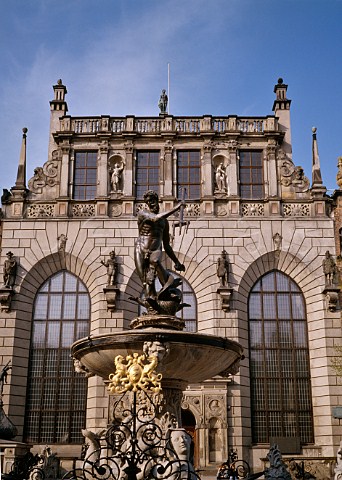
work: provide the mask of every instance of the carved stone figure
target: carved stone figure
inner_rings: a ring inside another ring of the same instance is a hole
[[[12,252],[8,251],[6,255],[7,255],[7,258],[4,263],[4,270],[3,274],[4,286],[7,288],[13,288],[15,283],[17,270],[17,262]]]
[[[342,157],[338,157],[338,172],[336,178],[337,185],[338,185],[341,190],[342,186]]]
[[[336,461],[337,462],[336,466],[334,470],[335,475],[334,476],[334,480],[341,480],[342,478],[342,442],[341,440],[339,448],[337,452],[337,456]]]
[[[147,191],[144,196],[144,200],[148,208],[140,210],[138,214],[138,225],[139,235],[135,243],[135,264],[137,272],[143,285],[144,293],[143,299],[133,298],[136,301],[146,307],[149,313],[153,314],[158,313],[162,313],[174,315],[181,308],[186,305],[181,304],[181,292],[176,287],[181,283],[181,279],[174,279],[172,275],[165,269],[161,262],[162,248],[163,246],[166,253],[175,264],[175,270],[180,271],[185,271],[184,265],[179,262],[170,244],[169,224],[167,218],[180,209],[183,203],[179,203],[175,208],[163,213],[159,213],[159,201],[158,194],[153,191]],[[155,280],[157,276],[163,288],[157,294],[155,286]]]
[[[273,238],[274,247],[276,251],[280,251],[281,249],[282,241],[282,237],[278,232],[274,234],[272,238]]]
[[[190,459],[191,449],[191,444],[192,440],[190,435],[182,428],[170,429],[170,438],[171,456],[175,455],[175,459],[172,459],[167,465],[167,478],[171,480],[185,479],[189,480],[197,478],[192,464]]]
[[[223,250],[220,257],[218,258],[217,265],[217,275],[220,281],[220,285],[224,287],[229,285],[229,279],[228,281],[229,275],[229,263],[227,259],[227,251]]]
[[[12,367],[10,366],[10,362],[8,362],[2,369],[0,373],[0,405],[2,401],[3,390],[4,384],[8,382],[7,381],[8,372]]]
[[[159,363],[168,355],[170,350],[170,346],[169,343],[163,343],[159,341],[148,341],[144,343],[143,347],[143,351],[147,357],[156,356],[158,359],[158,363]]]
[[[120,185],[123,169],[124,171],[125,164],[123,161],[121,165],[117,163],[115,163],[113,168],[110,170],[111,176],[111,183],[112,193],[116,193],[120,191]]]
[[[224,193],[226,190],[226,170],[224,166],[223,162],[220,162],[216,169],[215,174],[216,187],[215,191],[219,193]]]
[[[83,374],[86,378],[90,377],[95,375],[91,372],[89,370],[86,366],[84,366],[80,360],[76,358],[73,359],[74,369],[76,371],[74,372]]]
[[[61,252],[65,252],[65,249],[67,240],[67,236],[64,234],[62,234],[58,236],[57,239],[59,243],[58,246],[58,250]]]
[[[167,113],[168,95],[167,97],[166,91],[167,90],[163,89],[159,99],[158,106],[160,110],[160,113],[163,114]]]
[[[336,264],[334,259],[328,250],[327,252],[326,250],[325,257],[322,263],[323,271],[325,275],[325,284],[330,286],[334,285],[334,278],[336,271]]]
[[[109,253],[109,259],[105,260],[101,260],[101,262],[107,269],[107,285],[116,285],[116,279],[118,266],[117,265],[116,259],[115,250],[114,250]]]

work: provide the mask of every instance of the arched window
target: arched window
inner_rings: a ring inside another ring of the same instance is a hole
[[[197,302],[195,294],[190,284],[182,277],[178,274],[174,272],[170,272],[174,278],[182,278],[182,284],[178,287],[182,292],[182,299],[183,303],[187,303],[190,307],[185,307],[177,313],[176,317],[183,319],[185,323],[185,331],[193,332],[197,331]],[[139,315],[143,314],[147,310],[143,307],[139,306]],[[161,285],[157,277],[156,282],[156,288],[157,290],[161,289]]]
[[[250,377],[251,381],[252,435],[254,443],[269,443],[272,437],[295,437],[300,440],[302,444],[313,442],[313,428],[310,372],[306,313],[304,299],[299,287],[286,275],[278,271],[272,271],[259,279],[252,289],[249,300]]]
[[[80,429],[84,428],[87,394],[87,380],[79,374],[75,374],[70,356],[70,346],[75,340],[89,335],[90,315],[90,301],[88,292],[83,283],[76,276],[64,271],[51,276],[40,288],[35,299],[33,316],[28,379],[28,386],[24,436],[26,443],[82,443],[83,439]]]

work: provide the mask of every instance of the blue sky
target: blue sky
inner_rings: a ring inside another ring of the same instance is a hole
[[[171,70],[170,112],[174,115],[272,115],[274,85],[281,76],[288,85],[288,98],[292,99],[291,111],[293,154],[294,164],[303,166],[307,175],[311,180],[311,128],[316,125],[323,179],[329,190],[336,189],[337,157],[342,156],[341,113],[342,64],[341,59],[342,35],[341,30],[342,0],[79,0],[1,0],[0,5],[0,146],[2,177],[0,188],[11,188],[15,182],[23,127],[28,127],[28,180],[36,166],[42,166],[47,159],[49,120],[49,102],[53,97],[52,85],[61,77],[68,90],[67,100],[70,115],[159,115],[157,104],[161,89],[167,87],[167,62]]]

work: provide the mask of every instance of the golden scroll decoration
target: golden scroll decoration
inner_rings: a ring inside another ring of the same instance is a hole
[[[125,358],[121,355],[116,356],[114,360],[115,368],[116,366],[115,373],[109,374],[109,381],[108,390],[112,393],[123,393],[127,391],[137,392],[138,390],[149,391],[155,393],[159,393],[161,390],[161,384],[162,374],[155,371],[158,364],[158,360],[157,356],[150,356],[148,357],[144,354],[133,353]]]

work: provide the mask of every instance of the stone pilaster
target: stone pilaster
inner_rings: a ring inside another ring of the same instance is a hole
[[[238,145],[236,140],[230,140],[228,144],[229,161],[227,171],[227,192],[228,196],[238,196],[239,192],[238,191],[238,183],[237,160],[237,149]]]
[[[172,141],[168,139],[165,143],[164,150],[164,189],[163,196],[166,197],[170,197],[173,195],[172,186],[173,173],[172,168],[172,154],[173,148]]]
[[[276,168],[276,141],[273,139],[269,139],[266,151],[266,159],[268,179],[268,197],[277,197],[278,195],[277,173]]]
[[[127,196],[132,197],[133,195],[133,143],[132,141],[128,141],[125,145],[126,157],[126,164],[124,172],[125,177],[124,182],[124,195]]]
[[[61,176],[59,196],[61,198],[69,198],[69,156],[71,148],[69,140],[63,140],[61,147],[62,155],[61,172]]]
[[[108,140],[102,140],[99,144],[98,156],[97,167],[97,197],[100,198],[107,197],[108,193],[108,164],[107,166],[108,158],[108,152],[109,148],[108,144]]]
[[[213,196],[213,180],[212,155],[212,150],[213,146],[211,141],[206,141],[203,146],[202,174],[202,196],[204,197]]]

